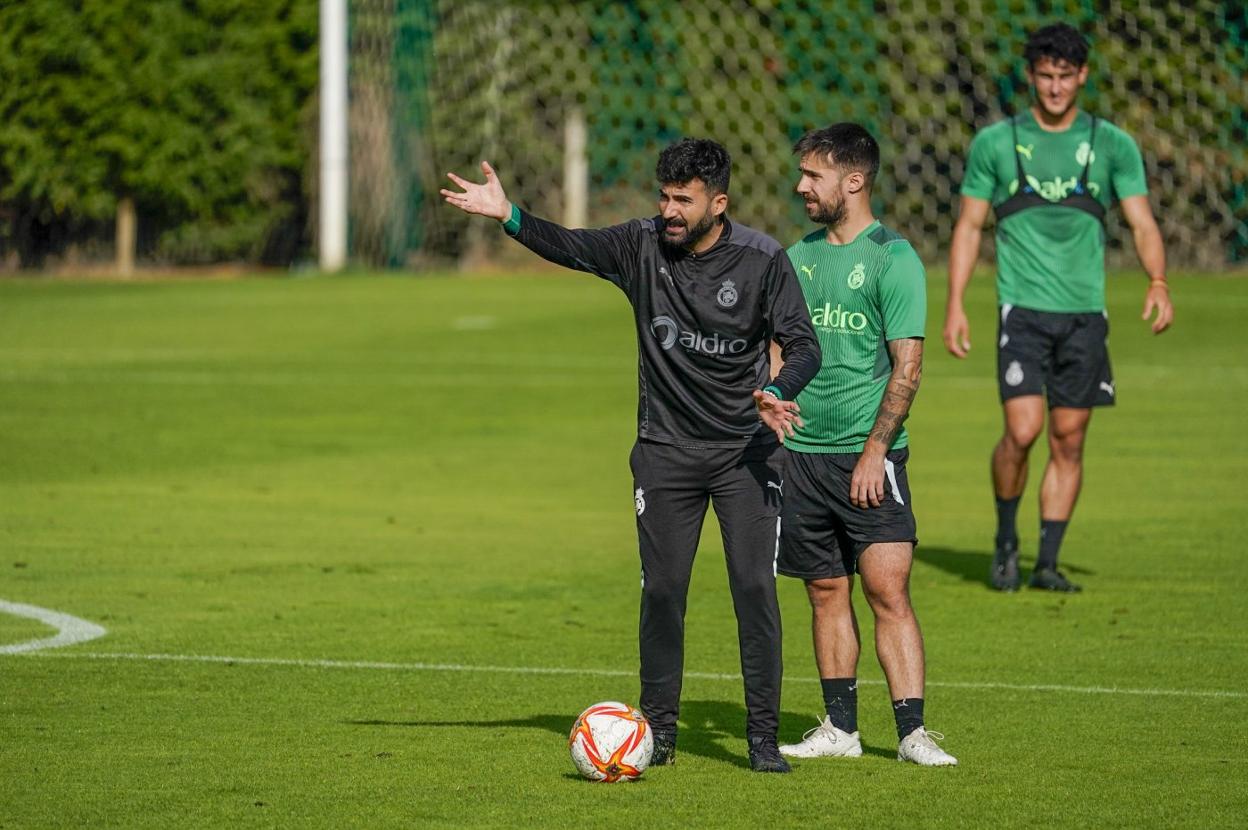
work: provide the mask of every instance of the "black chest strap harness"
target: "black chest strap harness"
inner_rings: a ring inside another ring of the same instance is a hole
[[[1016,191],[1004,201],[994,206],[997,222],[1028,208],[1061,206],[1085,211],[1104,224],[1106,208],[1088,192],[1088,177],[1093,158],[1093,151],[1097,122],[1096,116],[1092,116],[1087,158],[1082,173],[1071,191],[1060,200],[1054,201],[1045,198],[1037,192],[1028,180],[1018,148],[1017,123],[1018,116],[1010,120],[1018,184]]]

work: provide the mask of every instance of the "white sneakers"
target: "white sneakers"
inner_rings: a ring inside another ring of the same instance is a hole
[[[943,750],[935,741],[944,740],[944,735],[937,732],[931,732],[921,727],[912,732],[899,743],[897,757],[901,761],[909,761],[922,766],[956,766],[958,762],[956,758]]]
[[[859,732],[847,733],[831,723],[826,715],[817,726],[806,732],[801,743],[780,746],[779,750],[782,755],[799,758],[836,757],[860,757],[863,753]],[[943,750],[936,742],[945,738],[941,733],[929,731],[921,727],[914,731],[899,743],[897,757],[901,761],[907,761],[923,766],[956,766],[958,762],[956,758]]]
[[[804,758],[827,757],[858,757],[862,755],[862,749],[858,732],[848,733],[833,725],[826,715],[817,726],[806,732],[801,743],[779,746],[781,754],[792,757]]]

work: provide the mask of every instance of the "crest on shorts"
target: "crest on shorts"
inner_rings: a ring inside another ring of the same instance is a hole
[[[865,269],[865,264],[860,262],[855,265],[848,276],[847,283],[849,288],[855,290],[861,287],[864,283],[866,278]]]
[[[634,495],[636,512],[638,516],[642,515],[644,513],[646,506],[644,490],[641,488],[637,488]],[[643,576],[643,585],[644,583],[644,574]]]
[[[1024,371],[1018,361],[1012,361],[1007,368],[1004,378],[1006,383],[1010,386],[1017,386],[1021,384],[1024,379]]]
[[[738,300],[738,293],[734,282],[730,280],[726,280],[722,284],[717,294],[716,300],[721,307],[728,308],[734,307]]]

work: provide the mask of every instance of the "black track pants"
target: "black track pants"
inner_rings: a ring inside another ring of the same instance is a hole
[[[781,449],[775,444],[754,448],[693,449],[639,440],[631,453],[642,575],[640,627],[641,709],[657,732],[676,730],[683,671],[684,615],[693,562],[709,500],[720,523],[737,625],[747,713],[746,735],[776,735],[782,674],[781,623],[775,588],[775,564],[781,496]]]

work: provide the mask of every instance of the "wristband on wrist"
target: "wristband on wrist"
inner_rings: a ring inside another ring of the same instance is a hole
[[[521,225],[521,216],[519,208],[513,203],[511,206],[511,211],[509,216],[502,224],[504,231],[509,235],[514,236],[519,232]]]
[[[1155,277],[1150,279],[1150,286],[1152,285],[1159,284],[1168,288],[1168,281],[1166,277]]]
[[[768,385],[761,391],[772,395],[779,400],[785,400],[779,388],[773,385]]]

